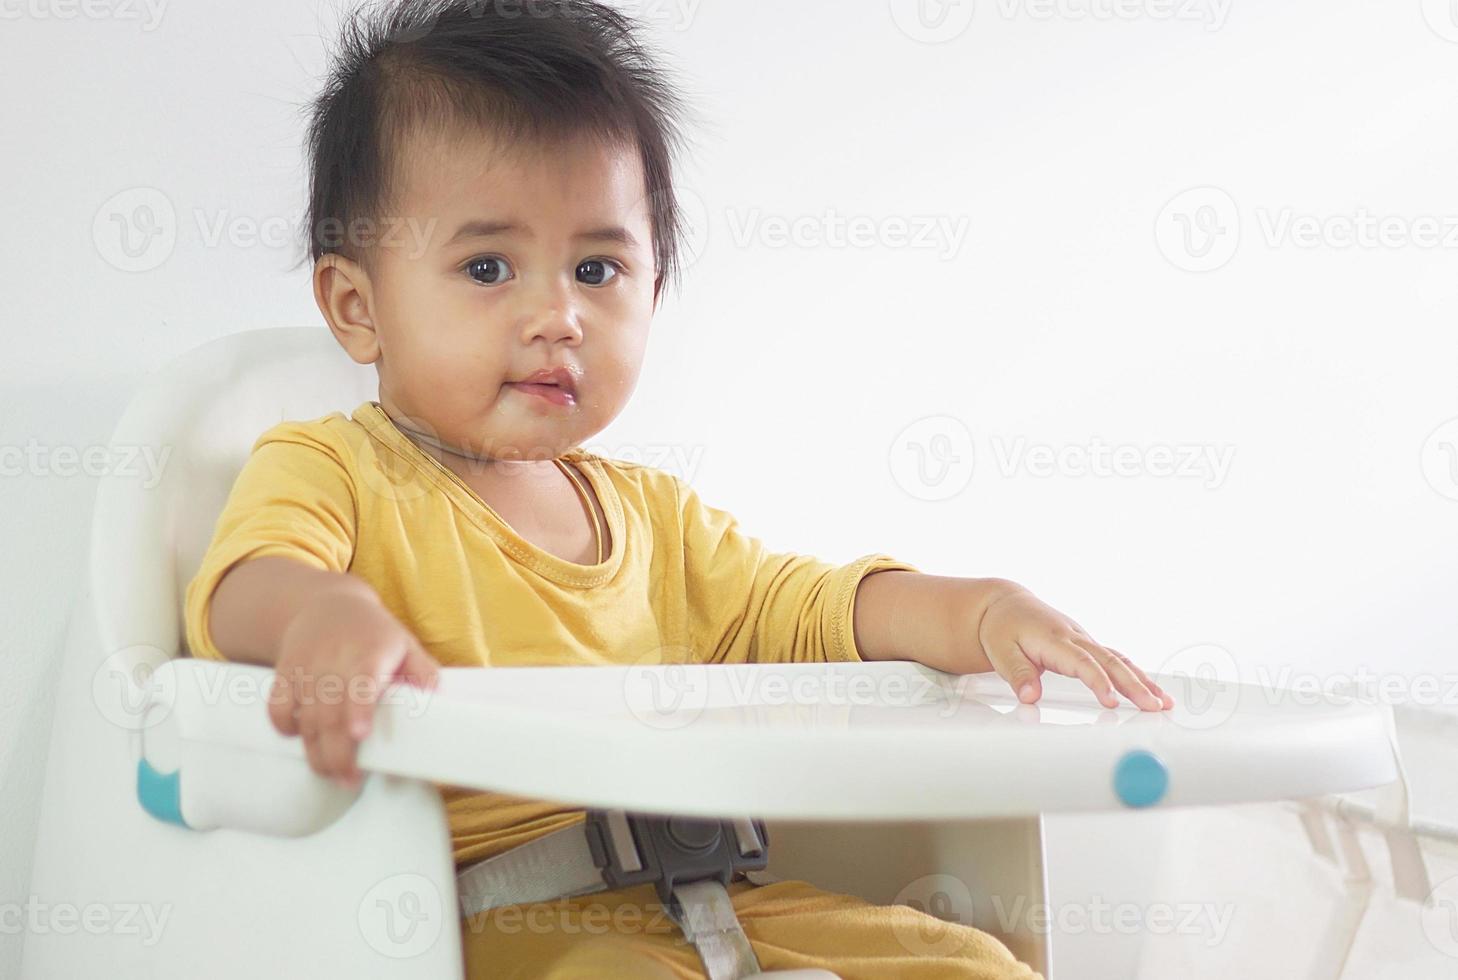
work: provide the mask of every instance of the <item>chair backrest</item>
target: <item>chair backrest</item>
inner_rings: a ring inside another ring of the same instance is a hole
[[[90,550],[92,598],[101,644],[100,657],[139,647],[169,658],[183,651],[182,595],[201,561],[233,483],[258,436],[280,421],[313,419],[337,410],[348,414],[363,401],[378,397],[375,367],[353,363],[325,326],[314,328],[274,328],[232,334],[199,347],[174,360],[145,380],[118,422],[111,441],[113,453],[151,454],[155,465],[119,468],[99,483]]]

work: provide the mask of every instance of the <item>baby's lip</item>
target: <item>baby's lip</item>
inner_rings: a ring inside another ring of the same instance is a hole
[[[575,396],[577,384],[577,380],[574,371],[566,365],[540,369],[523,378],[510,382],[516,384],[549,384],[557,386],[563,389],[568,393]]]

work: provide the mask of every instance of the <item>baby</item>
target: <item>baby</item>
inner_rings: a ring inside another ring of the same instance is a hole
[[[378,370],[378,400],[310,421],[280,423],[257,438],[186,596],[187,643],[192,655],[276,666],[273,725],[302,739],[315,772],[357,786],[356,754],[383,686],[399,680],[430,688],[440,667],[913,660],[953,674],[997,671],[1027,704],[1039,700],[1042,671],[1078,677],[1111,709],[1120,695],[1153,712],[1173,702],[1141,669],[1012,581],[930,575],[881,553],[838,567],[804,555],[772,553],[673,474],[593,454],[580,447],[622,412],[637,383],[653,313],[675,277],[682,227],[672,179],[684,108],[622,14],[590,0],[408,0],[355,12],[311,121],[309,227],[315,301],[345,354]],[[900,906],[875,906],[795,880],[761,885],[738,879],[728,888],[763,969],[821,966],[851,977],[1035,977],[995,937]],[[703,976],[671,922],[627,934],[507,929],[490,913],[464,930],[467,975],[483,977],[508,964],[521,976]],[[458,869],[583,819],[581,808],[442,785]],[[936,924],[964,940],[950,956],[916,957],[897,937]],[[593,896],[598,903],[648,900],[642,886]]]

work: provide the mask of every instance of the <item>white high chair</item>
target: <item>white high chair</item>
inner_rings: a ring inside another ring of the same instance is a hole
[[[1023,915],[1008,927],[997,912],[1046,902],[1040,812],[1304,797],[1389,783],[1398,776],[1384,708],[1351,699],[1277,709],[1240,685],[1208,685],[1230,710],[1219,726],[1181,724],[1193,691],[1186,677],[1159,678],[1181,704],[1166,714],[1104,709],[1079,684],[1049,674],[1039,706],[1021,706],[997,676],[951,676],[911,663],[583,668],[446,668],[432,696],[401,686],[388,691],[358,758],[368,779],[352,794],[312,774],[299,739],[279,736],[266,717],[269,669],[184,658],[181,601],[235,478],[257,436],[276,422],[350,410],[377,394],[374,371],[349,361],[326,330],[286,328],[235,334],[195,350],[149,379],[117,425],[112,445],[168,452],[159,486],[117,471],[98,486],[87,580],[73,617],[61,678],[31,888],[34,900],[54,910],[72,905],[74,927],[31,932],[22,957],[25,978],[461,977],[461,940],[449,835],[434,781],[590,806],[691,816],[761,816],[768,826],[770,872],[883,903],[902,902],[990,931],[1051,980],[1048,941]],[[935,953],[934,937],[906,935],[908,950]],[[825,971],[784,971],[784,980]]]

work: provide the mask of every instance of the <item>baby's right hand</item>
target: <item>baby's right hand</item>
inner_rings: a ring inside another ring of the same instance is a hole
[[[269,709],[272,722],[283,735],[302,734],[311,769],[352,789],[362,780],[355,763],[358,744],[369,732],[375,704],[386,684],[402,680],[432,690],[438,679],[439,664],[415,638],[368,589],[337,589],[319,593],[295,615],[283,632]]]

